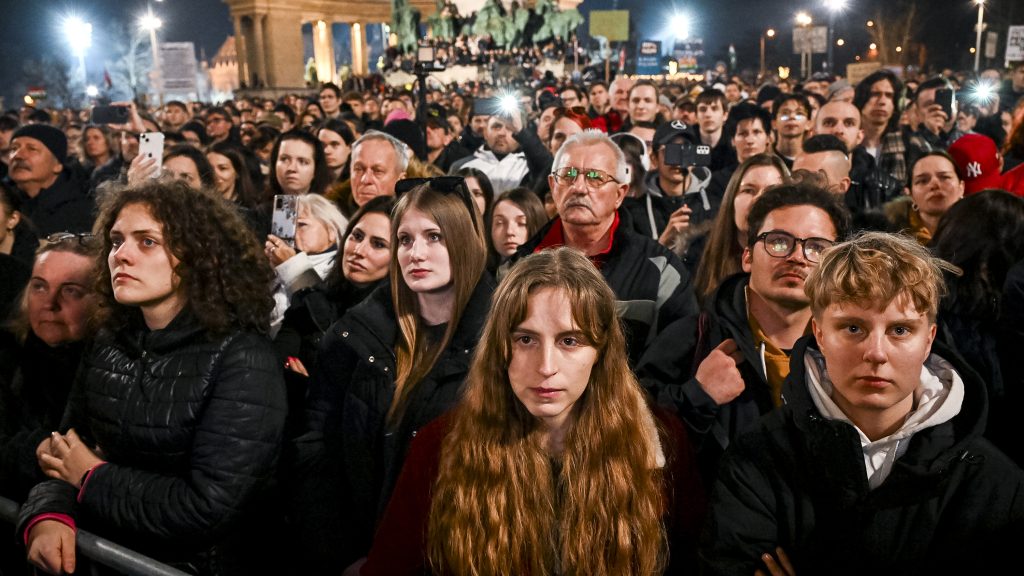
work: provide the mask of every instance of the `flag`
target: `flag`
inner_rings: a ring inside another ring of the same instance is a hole
[[[111,89],[113,84],[111,76],[106,68],[104,68],[104,72],[103,76],[107,91]]]

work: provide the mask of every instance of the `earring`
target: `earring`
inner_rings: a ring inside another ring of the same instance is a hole
[[[919,211],[919,207],[918,206],[916,203],[912,202],[911,207],[912,211],[917,212]]]

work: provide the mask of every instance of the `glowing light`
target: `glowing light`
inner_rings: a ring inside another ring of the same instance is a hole
[[[768,29],[765,35],[769,38],[774,38],[777,32],[773,29]]]
[[[67,41],[75,55],[79,57],[83,56],[87,50],[91,47],[92,41],[92,25],[76,16],[70,16],[64,19],[63,26]]]
[[[34,99],[29,95],[25,95],[23,99],[23,100],[25,104],[30,106],[34,105]]]
[[[903,49],[902,48],[901,46],[897,46],[895,49],[895,50],[897,53],[901,53]]]
[[[825,0],[824,3],[827,9],[833,12],[837,12],[841,11],[846,8],[847,3],[846,0]]]
[[[838,46],[842,46],[845,44],[845,40],[841,38],[839,38],[838,40],[837,38],[836,45]]]
[[[513,94],[506,94],[499,97],[499,108],[502,113],[507,114],[512,114],[519,110],[519,99],[517,95]]]
[[[983,105],[988,104],[992,101],[997,92],[997,88],[996,84],[990,81],[983,81],[976,84],[970,89],[969,96],[976,102]]]
[[[787,79],[790,74],[790,68],[781,66],[778,69],[778,75],[780,79]]]
[[[866,26],[869,27],[874,27],[875,24],[873,20],[869,20],[866,22]]]
[[[91,98],[94,98],[99,95],[99,89],[94,85],[89,85],[86,89],[86,95]]]
[[[812,23],[812,19],[810,15],[806,12],[798,12],[795,17],[796,23],[801,26],[810,26]]]
[[[973,54],[977,51],[976,50],[975,47],[971,47],[969,50],[970,53]]]
[[[156,16],[151,12],[150,12],[139,18],[139,25],[141,29],[148,31],[154,31],[162,27],[162,20]]]
[[[873,42],[869,44],[869,49],[873,51],[876,50],[877,50],[877,44]]]
[[[672,36],[678,39],[685,39],[689,37],[690,31],[690,17],[684,13],[675,13],[671,18],[670,23]]]

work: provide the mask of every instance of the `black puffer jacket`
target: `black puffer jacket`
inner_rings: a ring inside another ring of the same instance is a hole
[[[62,480],[49,480],[34,487],[19,516],[19,534],[33,517],[45,513],[63,513],[75,519],[77,525],[158,559],[200,574],[254,573],[272,557],[273,549],[259,543],[267,541],[266,509],[262,503],[272,485],[283,436],[286,401],[281,371],[270,343],[261,336],[243,332],[213,337],[186,310],[164,329],[150,332],[141,326],[114,334],[104,331],[85,355],[65,413],[62,431],[74,427],[86,443],[100,450],[107,464],[95,469],[76,502],[76,488]]]
[[[495,281],[485,272],[468,303],[452,339],[428,375],[415,386],[398,425],[388,425],[387,416],[395,390],[395,347],[399,334],[388,283],[381,286],[328,330],[311,376],[307,407],[306,431],[295,443],[297,461],[291,491],[300,546],[310,548],[294,556],[311,563],[303,573],[339,573],[350,563],[368,554],[377,522],[386,505],[403,464],[410,441],[420,428],[450,409],[457,402],[489,308]]]

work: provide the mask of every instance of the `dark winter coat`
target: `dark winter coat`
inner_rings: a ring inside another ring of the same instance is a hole
[[[36,197],[31,198],[19,189],[15,189],[21,201],[21,213],[29,219],[41,237],[57,232],[91,232],[96,210],[94,198],[89,195],[89,183],[86,175],[66,167],[51,186],[42,190]]]
[[[338,573],[351,563],[368,553],[379,517],[383,513],[402,466],[410,442],[420,428],[456,404],[490,305],[490,297],[496,285],[487,273],[479,281],[447,348],[443,351],[429,374],[415,385],[398,424],[388,423],[388,414],[395,391],[396,347],[400,335],[388,284],[382,285],[329,329],[322,342],[316,366],[311,373],[307,403],[305,433],[294,442],[295,462],[290,492],[299,546],[309,547],[296,555],[304,565],[305,573]]]
[[[657,333],[676,320],[695,313],[698,309],[689,272],[677,256],[651,238],[642,236],[630,229],[629,217],[620,211],[623,216],[613,236],[611,249],[600,268],[602,275],[616,295],[618,312],[625,328],[631,364],[635,365]],[[560,222],[557,216],[519,248],[509,261],[499,269],[499,280],[520,259],[532,254],[542,242],[555,223]]]
[[[721,455],[738,435],[751,427],[760,417],[774,407],[759,344],[755,342],[749,326],[745,290],[749,283],[749,274],[741,273],[728,277],[712,295],[706,311],[676,321],[659,334],[637,366],[637,372],[643,384],[658,404],[677,413],[687,426],[690,439],[696,443],[698,450],[698,461],[707,484],[713,481]],[[713,349],[730,337],[735,341],[745,360],[737,366],[745,384],[745,389],[736,399],[720,406],[702,389],[695,376],[697,368]]]
[[[273,537],[267,503],[283,438],[286,406],[281,370],[271,345],[264,337],[242,331],[223,336],[210,335],[186,309],[163,330],[149,331],[140,324],[116,334],[103,330],[84,357],[60,430],[74,428],[85,443],[98,450],[107,464],[97,467],[80,493],[63,480],[48,480],[34,487],[19,516],[19,535],[34,516],[50,512],[71,516],[77,525],[156,559],[202,574],[256,573],[278,552],[266,545]]]
[[[793,562],[797,574],[988,574],[1017,564],[1024,517],[1024,473],[981,436],[985,426],[986,406],[985,385],[965,363],[937,341],[931,351],[952,364],[964,381],[965,393],[960,412],[950,420],[916,432],[884,481],[874,491],[869,489],[861,440],[854,426],[844,421],[825,418],[817,409],[808,390],[804,360],[808,348],[817,348],[812,336],[803,338],[794,349],[791,372],[784,389],[785,405],[762,419],[757,426],[736,440],[723,459],[701,551],[709,574],[751,575],[760,565],[760,555],[781,546]]]
[[[35,451],[40,442],[59,427],[71,387],[77,371],[84,345],[80,342],[54,348],[49,346],[30,332],[24,343],[19,343],[12,334],[4,332],[0,337],[4,341],[0,346],[0,495],[22,502],[32,487],[45,479],[38,466]]]

